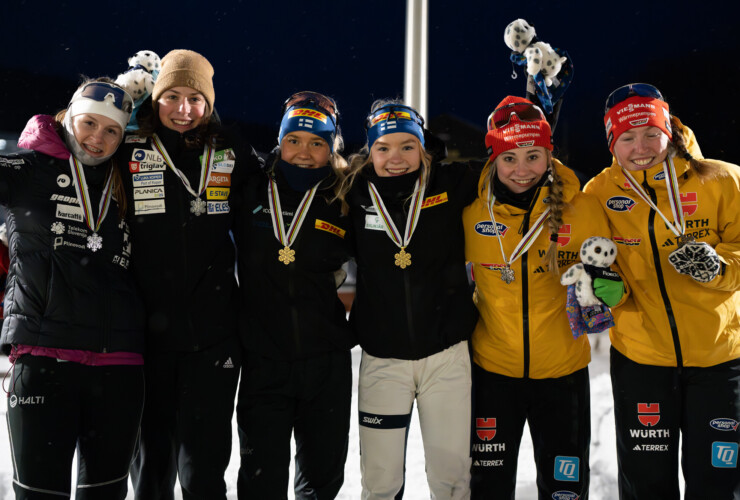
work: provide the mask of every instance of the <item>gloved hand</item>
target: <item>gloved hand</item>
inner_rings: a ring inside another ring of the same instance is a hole
[[[608,268],[585,265],[584,267],[592,279],[593,294],[608,306],[613,307],[620,301],[624,293],[624,284],[622,279],[619,274],[613,271]]]
[[[720,268],[720,260],[715,250],[708,244],[704,242],[692,242],[686,244],[674,251],[669,255],[668,260],[678,273],[688,275],[698,282],[706,283],[711,281],[719,274]]]

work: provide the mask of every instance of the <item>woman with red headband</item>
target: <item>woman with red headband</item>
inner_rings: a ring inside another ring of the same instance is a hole
[[[618,88],[607,99],[604,120],[609,148],[613,155],[612,164],[587,184],[585,190],[599,198],[619,247],[617,261],[630,292],[614,311],[616,327],[611,330],[611,372],[616,420],[620,499],[679,498],[678,469],[679,435],[682,439],[682,460],[686,499],[740,499],[740,475],[737,468],[740,433],[740,216],[737,205],[740,194],[740,169],[722,161],[703,159],[692,132],[673,116],[661,93],[651,85],[637,83]]]
[[[36,115],[29,121],[18,142],[26,150],[0,158],[0,203],[6,207],[10,258],[5,305],[5,318],[0,341],[13,366],[7,382],[7,418],[13,466],[13,489],[17,499],[70,498],[72,485],[77,499],[125,499],[127,491],[129,468],[135,448],[144,398],[145,309],[129,266],[131,242],[126,221],[126,198],[113,155],[121,143],[134,101],[124,90],[107,79],[84,82],[73,95],[67,109],[54,116]],[[72,484],[73,458],[77,452],[77,485]]]
[[[267,159],[265,170],[256,172],[247,182],[236,231],[241,289],[240,334],[246,355],[239,391],[237,414],[241,446],[241,464],[238,481],[238,498],[285,498],[289,480],[291,435],[296,439],[295,498],[334,498],[342,487],[348,447],[352,392],[351,349],[356,343],[347,325],[345,309],[336,292],[345,275],[341,268],[349,257],[349,218],[341,215],[340,202],[335,197],[339,176],[347,163],[341,155],[343,141],[337,123],[339,113],[334,100],[316,92],[298,92],[285,101],[277,146]]]
[[[414,109],[397,101],[376,101],[366,122],[368,142],[359,154],[352,156],[342,192],[349,206],[356,242],[357,292],[350,319],[363,350],[359,379],[359,414],[363,499],[386,499],[400,496],[403,491],[406,438],[414,401],[417,405],[425,451],[427,478],[433,499],[460,499],[469,497],[470,451],[470,361],[467,342],[477,317],[466,277],[461,216],[463,207],[472,201],[479,173],[463,165],[440,164],[446,153],[443,143],[424,130],[424,120]]]
[[[552,157],[551,128],[540,108],[525,99],[511,96],[504,99],[489,117],[486,143],[490,156],[481,176],[476,200],[463,212],[467,259],[473,264],[477,307],[481,315],[472,337],[474,390],[472,498],[503,499],[514,498],[519,447],[525,422],[529,424],[538,472],[537,482],[540,498],[588,498],[589,479],[590,411],[588,364],[591,358],[588,337],[572,333],[566,310],[567,289],[558,281],[561,274],[578,261],[581,242],[592,236],[609,237],[608,224],[595,198],[582,193],[574,172]],[[595,294],[612,305],[621,295],[621,282],[617,282],[616,291],[599,288]]]

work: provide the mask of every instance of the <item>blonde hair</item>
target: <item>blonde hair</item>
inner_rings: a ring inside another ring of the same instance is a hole
[[[557,255],[557,238],[559,229],[563,224],[563,213],[568,205],[563,198],[564,184],[555,166],[551,152],[545,148],[547,155],[547,160],[548,166],[547,171],[542,175],[549,175],[552,179],[549,184],[549,193],[546,199],[550,212],[548,217],[549,237],[549,246],[543,259],[553,274],[559,276],[559,269]],[[489,158],[485,166],[490,168],[484,189],[493,182],[496,174],[496,160],[491,161]],[[501,158],[500,154],[496,159]]]
[[[719,168],[716,164],[700,159],[694,158],[689,152],[687,146],[688,138],[685,129],[677,118],[671,115],[672,138],[669,144],[670,153],[674,153],[688,161],[690,168],[695,171],[699,180],[703,182],[707,180],[718,178],[727,175],[727,172]]]
[[[349,212],[349,206],[346,201],[346,197],[353,185],[358,174],[368,166],[373,167],[371,154],[367,142],[360,151],[354,154],[349,157],[349,166],[342,173],[335,198],[341,200],[342,210],[342,214],[345,215]],[[425,183],[428,183],[431,171],[432,155],[425,150],[418,138],[414,137],[419,147],[420,153],[420,167],[424,175]]]

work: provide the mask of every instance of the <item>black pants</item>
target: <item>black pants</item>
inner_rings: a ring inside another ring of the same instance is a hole
[[[473,464],[471,478],[471,499],[515,499],[517,464],[520,444],[525,422],[529,425],[537,470],[537,485],[540,499],[565,498],[587,499],[589,486],[590,406],[590,391],[588,367],[563,377],[548,379],[533,379],[513,378],[489,372],[474,364],[473,379],[474,406],[473,413]]]
[[[238,480],[238,499],[286,499],[289,479],[290,451],[290,440],[293,433],[296,442],[295,473],[295,498],[299,500],[335,498],[343,483],[349,436],[352,385],[351,355],[349,351],[327,353],[314,358],[290,362],[270,360],[255,354],[248,354],[240,387],[237,411],[241,448],[241,464]]]
[[[611,352],[611,373],[614,401],[619,474],[618,480],[621,499],[680,499],[678,475],[679,432],[682,436],[682,467],[686,486],[684,499],[740,499],[740,474],[738,470],[738,442],[740,438],[740,359],[707,368],[689,367],[678,368],[643,365],[633,362],[612,347]]]
[[[70,498],[74,449],[78,449],[78,475],[76,493],[76,499],[124,499],[127,493],[128,471],[134,451],[143,404],[144,379],[142,366],[90,366],[38,356],[22,355],[15,363],[9,394],[7,415],[14,468],[13,485],[17,499],[49,499]]]
[[[241,348],[238,337],[234,336],[205,350],[196,352],[153,352],[146,356],[146,393],[139,451],[131,471],[136,500],[173,500],[175,482],[178,473],[184,499],[218,500],[227,498],[224,474],[229,462],[232,443],[232,419],[241,362]]]

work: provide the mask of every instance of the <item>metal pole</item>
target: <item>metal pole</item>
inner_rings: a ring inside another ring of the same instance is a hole
[[[427,56],[428,34],[428,0],[407,0],[405,62],[404,99],[407,104],[417,109],[422,116],[427,118]]]

